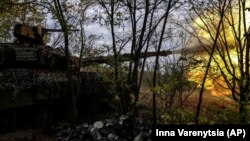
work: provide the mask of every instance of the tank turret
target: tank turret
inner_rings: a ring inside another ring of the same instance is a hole
[[[48,32],[62,32],[62,30],[60,29],[47,29],[41,26],[30,26],[26,24],[16,24],[14,27],[14,36],[16,37],[16,41],[14,42],[24,44],[24,43],[28,44],[37,45],[41,45],[45,46],[46,45],[46,41],[45,39]],[[71,31],[79,31],[76,29],[72,30],[68,30]]]
[[[15,39],[14,43],[0,43],[0,69],[2,68],[19,67],[27,67],[52,68],[56,68],[59,66],[60,68],[64,68],[66,67],[61,67],[66,64],[64,51],[52,48],[48,46],[46,46],[46,35],[50,32],[62,32],[62,30],[60,29],[48,29],[41,26],[32,26],[25,24],[16,24],[14,27],[14,35],[16,39]],[[79,31],[75,29],[73,30],[68,30],[71,31]],[[73,60],[76,60],[75,57],[72,57]],[[75,64],[72,65],[76,66]],[[75,61],[70,61],[73,62]]]
[[[16,24],[14,27],[14,35],[16,38],[16,43],[26,44],[35,45],[41,45],[45,46],[46,45],[45,38],[48,32],[62,32],[62,30],[58,29],[47,29],[41,26],[31,26],[24,24]]]

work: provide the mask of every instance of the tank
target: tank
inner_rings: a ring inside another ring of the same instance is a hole
[[[59,32],[62,30],[54,29],[48,29],[38,26],[31,26],[24,24],[16,24],[14,27],[14,33],[15,39],[14,43],[0,43],[0,131],[6,131],[11,130],[18,125],[28,122],[32,122],[33,125],[43,125],[50,124],[54,119],[64,117],[65,113],[66,109],[69,109],[71,101],[71,97],[69,94],[66,69],[66,63],[64,51],[58,48],[56,49],[46,46],[45,37],[48,32]],[[75,94],[78,95],[78,104],[80,111],[87,111],[84,113],[93,113],[104,110],[106,102],[110,103],[108,99],[106,101],[107,95],[107,87],[101,75],[94,72],[80,72],[78,67],[79,63],[78,58],[71,56],[70,58]]]
[[[65,57],[64,50],[60,48],[51,48],[50,46],[46,46],[46,41],[45,39],[48,32],[61,32],[61,30],[59,29],[47,29],[40,26],[31,26],[24,24],[16,24],[14,27],[14,33],[15,39],[14,43],[0,43],[0,68],[11,68],[26,67],[24,68],[31,67],[41,68],[54,69],[61,69],[66,68],[66,62]],[[70,59],[72,63],[72,65],[76,65],[78,60],[77,58],[72,56]],[[70,30],[73,31],[78,31],[76,30]]]

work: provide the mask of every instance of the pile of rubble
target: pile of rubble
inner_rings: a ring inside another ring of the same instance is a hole
[[[116,119],[106,119],[102,121],[97,121],[92,124],[86,123],[84,123],[73,128],[69,128],[61,130],[56,136],[56,140],[59,141],[151,141],[151,136],[152,132],[151,128],[147,125],[146,125],[141,121],[136,121],[136,119],[128,116],[124,115]]]

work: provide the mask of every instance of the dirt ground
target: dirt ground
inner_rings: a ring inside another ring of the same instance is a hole
[[[0,141],[55,141],[55,138],[51,136],[44,134],[43,131],[42,131],[38,129],[29,129],[25,130],[19,130],[8,133],[0,134]]]

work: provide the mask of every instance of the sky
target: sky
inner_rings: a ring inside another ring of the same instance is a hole
[[[97,38],[93,46],[99,47],[104,45],[108,45],[111,46],[112,39],[111,36],[110,27],[105,25],[105,23],[103,19],[98,19],[98,16],[103,15],[101,16],[106,16],[102,13],[104,13],[104,11],[100,6],[96,5],[91,5],[86,12],[86,14],[87,20],[86,20],[84,25],[86,37],[88,37],[92,35],[95,35],[98,39]],[[174,29],[175,27],[168,24],[167,26],[166,33],[172,32],[176,36],[171,39],[172,41],[169,40],[163,43],[163,48],[166,49],[172,49],[181,48],[185,47],[184,43],[181,44],[179,40],[179,42],[172,42],[174,40],[179,39],[181,35],[180,36],[181,32],[182,32],[186,35],[185,31],[180,31]],[[121,38],[125,38],[129,35],[131,35],[131,25],[126,20],[120,28],[119,26],[115,27],[115,31]],[[175,16],[178,15],[178,10],[177,13],[177,15],[175,10],[175,15],[169,18],[170,23],[175,20],[182,20],[181,13],[183,16],[183,11],[179,11],[180,16]],[[77,5],[79,1],[80,0],[66,0],[67,2],[65,3],[70,4]],[[124,52],[130,52],[130,44],[129,42],[126,48],[125,46]],[[48,20],[48,24],[50,28],[51,28],[54,23],[54,21],[50,20]],[[143,13],[143,11],[137,13],[137,17],[141,16]],[[159,9],[158,13],[159,15],[163,13],[164,11]],[[248,16],[247,20],[250,20],[250,12],[247,12]],[[247,1],[249,6],[250,8],[250,0]],[[92,18],[96,18],[95,22]],[[120,10],[120,12],[125,12],[122,10]],[[140,26],[140,20],[139,22],[138,26],[139,24]],[[189,38],[188,35],[187,38]],[[173,31],[168,31],[171,30]]]

